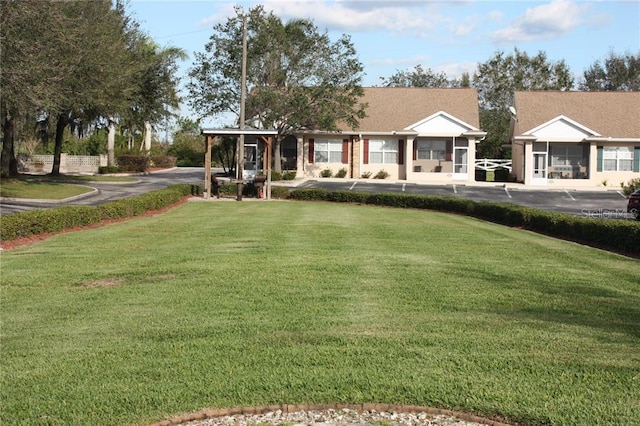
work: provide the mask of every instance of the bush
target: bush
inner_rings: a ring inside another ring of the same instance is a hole
[[[282,175],[282,179],[285,180],[289,181],[290,180],[294,180],[296,177],[297,172],[295,171],[287,171]]]
[[[333,176],[333,174],[332,170],[327,168],[328,169],[325,169],[320,172],[320,176],[325,178],[329,178]]]
[[[150,158],[145,155],[120,155],[117,159],[118,168],[120,172],[144,172],[148,170],[150,165]]]
[[[186,184],[177,184],[162,190],[154,191],[137,196],[106,203],[96,207],[84,206],[67,206],[43,210],[35,210],[0,216],[0,240],[5,241],[52,232],[57,232],[72,228],[98,223],[103,220],[124,218],[141,215],[149,211],[157,210],[176,203],[186,195],[202,193],[201,186]]]
[[[635,191],[639,189],[640,189],[640,178],[634,178],[627,182],[627,184],[622,183],[622,190],[624,194],[628,196]]]
[[[367,179],[371,177],[372,173],[370,171],[366,171],[361,174],[361,178]]]
[[[172,168],[176,166],[176,161],[175,157],[164,155],[159,155],[157,156],[152,156],[151,159],[151,164],[156,167],[163,168]]]
[[[335,177],[338,178],[344,178],[347,174],[347,170],[346,168],[342,168],[336,173]]]
[[[385,179],[389,177],[390,176],[389,173],[384,170],[380,170],[374,177],[374,179]]]
[[[287,199],[289,196],[289,189],[285,187],[272,186],[271,191],[271,196],[272,198],[281,199]]]
[[[271,174],[271,181],[279,181],[283,179],[283,174],[280,172],[276,171],[272,171]]]
[[[117,173],[119,170],[117,166],[100,166],[98,170],[98,173],[101,174],[108,174]]]
[[[494,181],[497,182],[508,182],[509,180],[509,170],[505,168],[496,168],[494,172]]]

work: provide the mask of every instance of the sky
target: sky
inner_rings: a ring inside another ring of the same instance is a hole
[[[514,0],[508,1],[458,0],[441,1],[415,0],[275,0],[252,1],[194,0],[129,0],[127,11],[140,23],[141,30],[149,35],[161,46],[179,47],[185,50],[190,58],[180,63],[180,73],[184,85],[196,52],[203,52],[215,25],[234,15],[234,5],[240,5],[246,10],[261,3],[267,12],[271,11],[284,21],[297,18],[309,18],[322,31],[326,31],[334,41],[344,33],[350,36],[364,69],[363,86],[380,86],[383,80],[402,70],[411,70],[417,65],[447,74],[448,78],[459,78],[464,71],[473,75],[478,63],[485,63],[498,52],[512,53],[515,47],[533,56],[542,50],[552,62],[564,60],[578,81],[585,70],[597,60],[603,60],[611,50],[618,54],[630,53],[636,55],[640,53],[640,0],[598,1],[561,0],[543,1]],[[227,118],[209,119],[202,121],[207,126],[224,125]],[[185,103],[179,114],[196,118]],[[189,96],[184,89],[181,95]]]

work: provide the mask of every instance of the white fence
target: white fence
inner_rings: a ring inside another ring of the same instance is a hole
[[[512,170],[512,160],[508,159],[509,160],[503,159],[476,159],[475,162],[475,170],[494,171],[501,168],[507,169],[510,173]]]
[[[60,173],[98,173],[99,167],[106,166],[108,160],[106,155],[94,156],[78,156],[65,154],[61,154],[60,163]],[[52,172],[54,155],[36,155],[18,154],[16,158],[18,165],[18,172],[23,173],[45,174]]]

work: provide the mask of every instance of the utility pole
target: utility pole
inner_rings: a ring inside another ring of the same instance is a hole
[[[242,50],[242,66],[241,85],[240,116],[239,125],[240,133],[238,141],[237,158],[238,159],[237,166],[237,201],[242,201],[242,196],[244,173],[243,175],[244,163],[244,145],[245,113],[246,87],[247,48],[247,16],[243,15],[242,21],[243,25]]]

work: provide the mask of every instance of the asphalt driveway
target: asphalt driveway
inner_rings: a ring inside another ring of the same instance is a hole
[[[512,185],[485,183],[459,185],[455,184],[422,184],[407,182],[391,182],[385,181],[341,179],[311,179],[296,183],[296,188],[324,188],[330,190],[346,190],[377,193],[383,192],[415,194],[429,194],[464,198],[476,201],[489,201],[506,202],[582,216],[609,218],[627,218],[626,209],[627,200],[620,190],[606,189],[556,190],[520,187]],[[177,168],[146,175],[136,176],[136,181],[129,183],[105,183],[93,182],[88,185],[96,188],[94,192],[79,198],[61,202],[12,200],[3,199],[0,203],[0,215],[38,208],[50,208],[62,205],[97,205],[114,200],[133,196],[179,183],[202,184],[204,179],[204,168]]]

